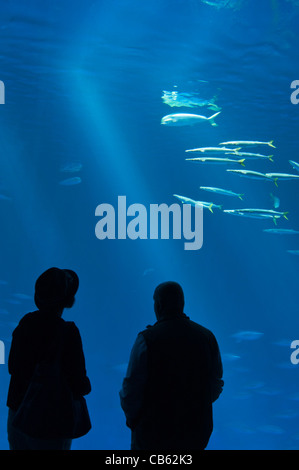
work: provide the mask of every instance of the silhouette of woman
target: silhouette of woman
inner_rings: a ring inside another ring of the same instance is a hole
[[[79,330],[73,322],[66,322],[61,318],[64,308],[71,308],[75,300],[75,295],[79,286],[79,280],[77,274],[72,270],[53,267],[44,272],[36,281],[34,299],[38,310],[27,314],[22,318],[14,331],[8,362],[8,369],[11,376],[7,400],[7,404],[9,408],[7,425],[9,446],[11,450],[35,450],[44,449],[67,450],[71,448],[72,439],[60,436],[57,429],[57,437],[33,437],[25,433],[15,426],[13,421],[19,408],[23,401],[37,367],[43,361],[53,362],[57,354],[57,337],[62,339],[59,348],[60,353],[58,359],[61,363],[61,370],[74,397],[81,397],[88,394],[91,390],[90,381],[86,374],[85,361]]]

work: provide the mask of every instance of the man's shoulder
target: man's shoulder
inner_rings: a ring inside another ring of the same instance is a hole
[[[187,315],[183,314],[182,316],[176,318],[178,321],[178,327],[183,329],[186,328],[190,331],[191,330],[196,334],[210,341],[215,341],[215,337],[211,330],[194,321],[190,319]],[[151,325],[147,325],[147,327],[138,334],[145,338],[152,335],[157,331],[161,330],[167,331],[169,325],[167,320],[165,321],[158,321]]]
[[[214,333],[213,335],[212,331],[200,324],[196,322],[189,319],[189,324],[196,330],[201,333],[205,336],[210,338],[214,338]]]

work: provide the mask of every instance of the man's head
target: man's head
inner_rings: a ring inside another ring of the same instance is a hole
[[[183,313],[184,305],[184,294],[181,286],[175,282],[169,281],[158,285],[155,290],[153,298],[154,300],[154,308],[156,316],[158,320],[165,317],[169,317],[178,315]]]

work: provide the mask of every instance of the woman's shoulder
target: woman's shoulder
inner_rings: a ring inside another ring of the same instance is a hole
[[[81,337],[79,329],[73,321],[66,321],[62,319],[63,325],[67,339],[73,342],[80,342],[81,344]]]

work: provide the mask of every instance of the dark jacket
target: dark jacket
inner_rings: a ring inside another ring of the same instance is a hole
[[[17,410],[22,401],[34,372],[36,364],[46,359],[51,361],[51,356],[55,356],[55,350],[51,349],[52,344],[54,344],[58,329],[64,324],[66,327],[64,333],[64,340],[61,357],[62,355],[63,368],[69,384],[75,396],[86,395],[91,391],[91,387],[90,382],[86,374],[85,361],[80,334],[78,329],[73,322],[65,322],[61,317],[52,315],[40,311],[37,311],[27,314],[23,317],[14,331],[12,341],[8,362],[8,369],[11,376],[7,400],[7,406],[13,410]]]
[[[141,332],[146,342],[148,354],[148,376],[142,409],[136,425],[132,430],[132,448],[138,449],[185,450],[205,449],[213,429],[212,410],[212,402],[216,400],[222,391],[222,365],[218,345],[214,335],[207,329],[192,321],[184,315],[159,321],[154,325]]]

